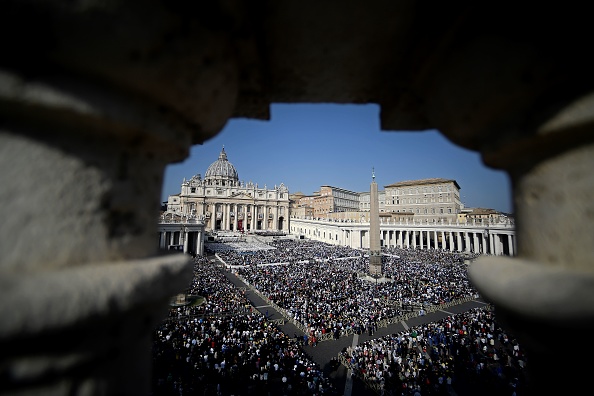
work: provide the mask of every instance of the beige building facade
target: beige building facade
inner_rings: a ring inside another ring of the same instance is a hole
[[[198,219],[204,221],[205,231],[228,231],[251,232],[258,230],[279,231],[289,232],[289,189],[282,183],[271,188],[261,187],[251,182],[245,183],[239,180],[238,172],[229,160],[223,146],[217,160],[209,166],[203,179],[200,174],[195,175],[189,180],[183,180],[180,194],[168,196],[167,212]]]
[[[357,211],[359,208],[359,193],[337,187],[326,185],[322,185],[318,193],[314,194],[313,203],[313,207],[314,217],[323,218],[327,218],[330,213]]]
[[[426,179],[398,182],[385,186],[383,191],[378,191],[378,208],[380,216],[396,221],[405,221],[410,218],[420,222],[448,222],[465,221],[466,215],[461,217],[463,205],[460,199],[460,187],[455,179],[431,178]],[[371,207],[370,192],[355,192],[331,186],[325,185],[312,195],[296,194],[292,197],[294,203],[291,207],[291,216],[304,218],[309,217],[317,219],[346,220],[354,221],[369,220],[368,214]],[[496,213],[500,213],[491,209],[485,209]]]
[[[452,221],[457,221],[457,216],[463,206],[460,199],[460,187],[456,181],[452,179],[431,178],[418,180],[398,182],[385,186],[385,212],[398,213],[410,213],[414,214],[415,219],[427,222]]]
[[[359,211],[369,212],[371,207],[370,192],[360,192],[359,195]],[[380,190],[382,191],[378,191],[378,195],[379,213],[383,213],[385,210],[385,190]]]

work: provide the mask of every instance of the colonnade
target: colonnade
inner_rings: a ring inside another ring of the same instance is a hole
[[[506,255],[513,256],[516,250],[515,245],[515,237],[514,233],[508,230],[488,229],[474,229],[470,230],[466,229],[458,230],[433,228],[435,229],[429,229],[413,230],[409,229],[405,230],[380,230],[380,238],[383,246],[405,248],[418,248],[422,249],[433,248],[439,248],[450,251],[454,251],[490,254],[495,255]]]
[[[456,224],[444,225],[440,224],[419,226],[411,224],[406,225],[383,223],[380,226],[380,238],[382,246],[392,247],[425,249],[436,248],[451,251],[497,255],[513,256],[517,253],[515,229],[512,224],[491,224],[479,225]],[[369,249],[369,223],[351,223],[333,222],[325,220],[311,220],[291,218],[291,233],[303,235],[307,238],[332,244],[364,249]]]
[[[159,240],[159,248],[162,250],[178,250],[188,254],[197,255],[202,255],[204,252],[204,223],[200,222],[194,223],[172,222],[160,222],[158,232]]]

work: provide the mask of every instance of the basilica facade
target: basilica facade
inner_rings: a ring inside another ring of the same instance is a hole
[[[254,183],[240,181],[237,170],[229,160],[223,146],[217,160],[212,163],[207,169],[203,179],[199,173],[188,180],[183,180],[180,193],[168,197],[167,208],[167,213],[187,218],[203,220],[205,231],[229,231],[252,232],[260,230],[289,232],[289,189],[282,183],[271,188],[261,187]]]

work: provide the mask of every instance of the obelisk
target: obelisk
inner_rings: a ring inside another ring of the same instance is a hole
[[[379,211],[378,192],[377,184],[375,181],[375,176],[374,169],[372,169],[372,181],[370,189],[370,230],[369,234],[370,238],[370,243],[369,256],[370,260],[369,271],[370,275],[376,278],[382,276],[381,244],[380,239]]]

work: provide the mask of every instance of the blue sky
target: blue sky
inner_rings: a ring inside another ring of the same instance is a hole
[[[437,131],[406,132],[380,131],[378,105],[292,104],[272,104],[270,121],[243,119],[231,119],[220,133],[201,145],[192,146],[190,155],[185,161],[167,166],[162,191],[162,201],[166,201],[168,195],[179,193],[182,180],[197,174],[204,175],[209,165],[216,160],[223,146],[230,161],[238,172],[240,180],[270,187],[284,183],[291,193],[300,192],[309,195],[325,184],[357,192],[369,191],[373,167],[379,188],[400,181],[433,178],[455,179],[461,187],[460,194],[466,207],[490,208],[509,213],[512,209],[511,188],[507,173],[484,166],[478,153],[456,146]]]

